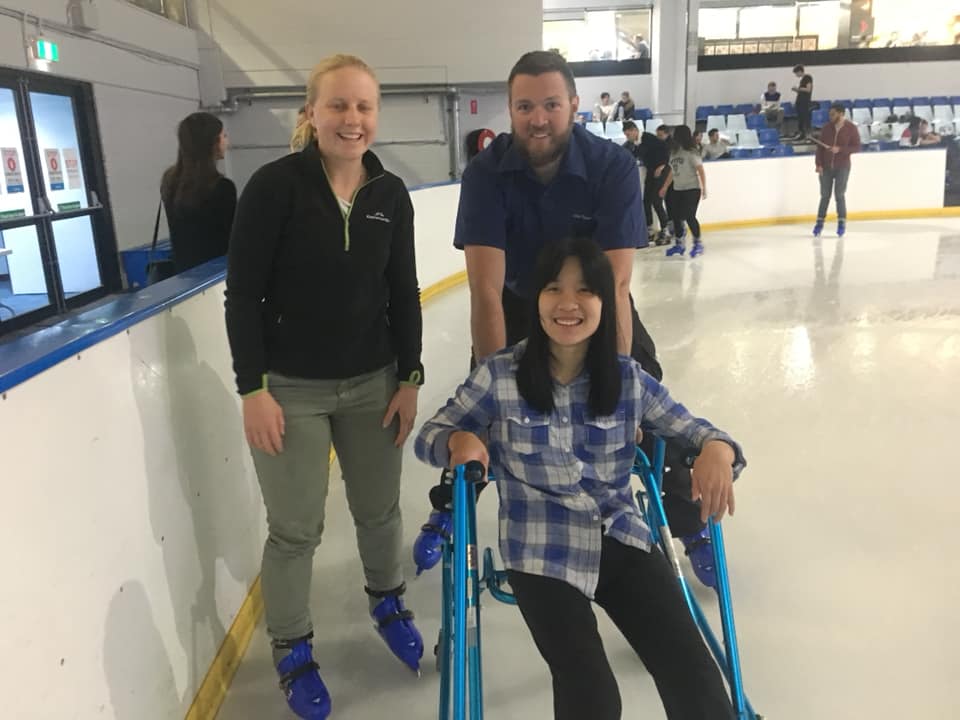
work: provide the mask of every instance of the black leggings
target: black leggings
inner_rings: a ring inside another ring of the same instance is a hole
[[[683,190],[676,190],[671,187],[668,192],[670,196],[669,208],[674,225],[674,231],[679,238],[683,233],[683,224],[686,223],[689,227],[694,239],[699,239],[701,235],[701,228],[696,216],[701,194],[701,189]]]
[[[730,720],[734,715],[720,671],[703,642],[667,560],[657,547],[649,553],[603,536],[599,577],[595,599],[622,633],[655,680],[668,720]],[[590,600],[577,589],[560,580],[510,570],[508,575],[518,606],[540,652],[550,669],[553,685],[555,720],[620,720],[622,709],[618,686],[605,653]]]

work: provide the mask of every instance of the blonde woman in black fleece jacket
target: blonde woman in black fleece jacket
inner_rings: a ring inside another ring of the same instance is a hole
[[[378,126],[379,87],[372,70],[359,58],[338,54],[319,63],[309,78],[304,116],[290,144],[303,149],[264,166],[254,174],[241,195],[230,245],[225,313],[246,430],[268,515],[269,535],[263,555],[262,583],[267,625],[281,682],[291,709],[302,718],[327,718],[332,704],[312,655],[313,630],[308,604],[314,550],[321,540],[328,483],[328,457],[331,441],[337,452],[356,529],[371,614],[391,651],[417,671],[424,644],[401,598],[404,588],[400,557],[402,531],[399,504],[401,449],[414,424],[418,388],[424,377],[421,361],[422,322],[414,249],[412,201],[401,179],[385,170],[370,148]]]

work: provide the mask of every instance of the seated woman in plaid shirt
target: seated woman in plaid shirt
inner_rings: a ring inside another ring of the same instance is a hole
[[[630,488],[637,426],[652,427],[661,436],[678,436],[701,450],[694,466],[694,497],[700,497],[703,517],[734,511],[733,479],[746,464],[738,444],[707,421],[693,416],[631,358],[617,355],[614,279],[607,257],[591,239],[575,239],[546,246],[535,276],[538,318],[527,340],[488,357],[435,416],[423,426],[414,446],[419,459],[438,467],[452,467],[475,459],[494,470],[500,497],[500,550],[518,606],[553,677],[554,715],[556,719],[618,720],[621,716],[621,698],[599,636],[591,600],[604,609],[632,646],[654,678],[669,719],[709,720],[734,717],[721,675],[705,646],[664,555],[655,547]]]

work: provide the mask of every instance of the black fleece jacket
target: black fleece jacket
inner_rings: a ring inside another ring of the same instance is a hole
[[[396,363],[399,380],[422,384],[422,319],[414,250],[413,209],[409,194],[400,178],[386,171],[372,151],[362,157],[367,179],[354,196],[349,212],[344,212],[326,176],[316,144],[265,165],[252,176],[240,197],[230,242],[226,288],[226,321],[239,394],[246,394],[265,387],[267,371],[308,379],[344,379]]]

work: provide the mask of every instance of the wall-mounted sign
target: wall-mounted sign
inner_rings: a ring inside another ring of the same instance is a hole
[[[0,148],[0,159],[2,159],[4,175],[4,184],[8,193],[20,193],[24,192],[24,186],[18,151],[17,148]]]
[[[37,59],[49,62],[59,62],[59,50],[57,44],[47,40],[37,38],[35,46],[35,55]]]
[[[63,162],[66,170],[67,180],[67,187],[70,189],[81,189],[82,185],[81,181],[78,154],[76,148],[63,148]]]
[[[65,189],[62,164],[59,149],[45,149],[44,154],[48,172],[49,186],[51,191],[57,191]]]

